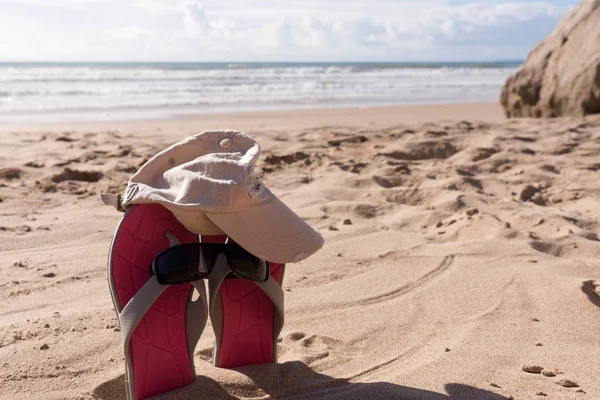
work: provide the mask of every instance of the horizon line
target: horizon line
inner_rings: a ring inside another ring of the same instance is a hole
[[[165,61],[151,60],[147,61],[101,60],[103,61],[80,60],[61,61],[55,60],[48,61],[36,60],[0,60],[0,64],[92,64],[90,63],[99,64],[147,64],[151,63],[160,64],[233,64],[444,64],[465,64],[484,63],[488,64],[497,63],[521,63],[525,61],[524,59],[506,59],[502,60],[452,60],[430,61],[419,60],[403,61],[303,61],[230,61],[226,60],[222,61],[183,61],[179,60]]]

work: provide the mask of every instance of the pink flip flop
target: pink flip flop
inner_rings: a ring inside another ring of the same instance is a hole
[[[277,339],[284,324],[284,297],[281,285],[284,275],[285,265],[269,263],[270,276],[267,281],[258,283],[243,279],[229,277],[231,271],[224,256],[220,256],[209,278],[209,311],[215,336],[215,346],[213,354],[213,364],[218,367],[229,368],[252,364],[273,363],[277,361]],[[227,236],[206,236],[202,235],[201,240],[208,243],[225,243]]]
[[[150,270],[151,263],[161,251],[178,244],[198,242],[198,236],[188,231],[178,222],[170,211],[158,204],[141,204],[130,207],[119,224],[111,245],[108,263],[108,278],[110,290],[121,329],[126,365],[126,383],[128,400],[144,399],[188,385],[196,378],[193,357],[194,349],[204,329],[207,319],[207,304],[204,280],[175,285],[161,285]],[[194,287],[200,295],[196,301],[191,301]]]

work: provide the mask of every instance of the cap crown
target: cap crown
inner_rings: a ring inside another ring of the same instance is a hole
[[[177,207],[192,207],[200,211],[217,213],[246,211],[269,200],[271,193],[254,173],[254,165],[260,155],[260,145],[244,133],[233,131],[222,130],[220,131],[208,131],[195,135],[160,152],[141,167],[130,179],[124,198],[124,205],[145,202],[165,202]]]

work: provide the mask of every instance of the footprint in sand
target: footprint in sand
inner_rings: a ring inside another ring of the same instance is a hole
[[[352,136],[345,138],[341,139],[329,140],[328,143],[331,146],[337,147],[341,145],[346,143],[351,144],[363,143],[367,141],[368,141],[367,137],[360,135],[362,136]]]
[[[471,177],[475,176],[478,172],[477,167],[475,166],[469,166],[467,167],[460,167],[455,169],[456,174],[457,174],[461,176]]]
[[[117,166],[115,169],[120,172],[124,172],[130,174],[131,174],[135,173],[138,169],[138,167],[134,165],[127,165],[125,166]]]
[[[386,195],[386,201],[390,203],[416,206],[421,205],[430,201],[437,195],[436,191],[434,190],[427,191],[423,190],[419,190],[416,188],[411,188],[407,189],[404,189],[392,192]]]
[[[55,141],[66,142],[73,142],[77,140],[69,136],[69,133],[66,133],[56,138]]]
[[[31,227],[27,225],[19,225],[14,227],[0,226],[0,231],[3,231],[14,232],[18,235],[22,235],[28,233],[32,231]]]
[[[329,337],[318,335],[308,335],[303,332],[293,332],[283,337],[279,345],[280,349],[280,354],[283,358],[284,355],[291,354],[292,358],[300,361],[308,365],[328,357],[332,351],[339,351],[345,354],[353,351],[341,341]]]
[[[392,168],[386,168],[378,171],[374,174],[372,178],[375,183],[384,188],[391,188],[401,186],[405,183],[408,178],[409,178],[410,172],[406,164],[402,163]]]
[[[381,214],[382,210],[378,206],[366,204],[360,204],[356,206],[354,210],[357,215],[361,217],[366,219],[370,219],[375,217]]]
[[[523,142],[529,143],[533,143],[537,141],[537,139],[536,137],[526,136],[513,136],[512,139]]]
[[[472,155],[471,160],[473,162],[477,162],[489,158],[493,155],[499,152],[501,150],[494,148],[476,148],[476,149],[472,151]]]
[[[3,168],[1,169],[0,170],[0,179],[9,180],[13,180],[21,178],[22,170],[18,168]]]
[[[97,182],[103,177],[103,173],[99,171],[84,171],[65,168],[63,172],[55,175],[51,177],[51,180],[56,183],[67,181]]]
[[[557,148],[550,152],[550,154],[555,155],[562,155],[571,153],[578,145],[576,143],[573,143],[569,144],[565,144]]]
[[[535,250],[543,253],[557,257],[563,256],[565,252],[565,246],[560,244],[551,242],[535,239],[530,242],[530,246]]]
[[[348,160],[347,162],[337,161],[334,162],[329,165],[334,165],[338,166],[341,170],[353,173],[358,174],[365,168],[370,164],[359,162],[358,163],[353,160]]]
[[[430,140],[428,141],[419,142],[408,146],[408,151],[397,150],[387,153],[381,153],[377,154],[397,160],[407,160],[414,161],[436,159],[446,159],[457,153],[461,150],[449,140]]]
[[[513,168],[517,163],[517,161],[513,159],[503,158],[498,158],[492,161],[491,165],[488,171],[491,173],[500,173],[505,172]]]
[[[25,162],[24,166],[32,168],[42,168],[45,166],[45,162],[31,161],[26,163]]]
[[[600,163],[594,163],[584,168],[586,169],[593,172],[596,172],[600,170]]]
[[[538,167],[544,171],[550,172],[556,174],[560,174],[560,170],[559,170],[553,165],[545,164]]]
[[[402,179],[402,177],[393,176],[377,175],[373,175],[373,181],[380,186],[384,188],[391,188],[400,186],[404,183],[404,179]]]
[[[283,168],[286,165],[292,164],[300,161],[304,161],[306,165],[306,160],[310,160],[310,156],[303,152],[294,152],[294,153],[278,156],[274,155],[274,154],[266,156],[264,160],[265,164],[279,168]]]

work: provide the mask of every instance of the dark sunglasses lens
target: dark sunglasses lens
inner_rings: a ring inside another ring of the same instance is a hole
[[[165,284],[177,284],[192,281],[206,277],[208,271],[206,270],[205,263],[200,262],[202,254],[202,248],[199,243],[192,243],[190,244],[185,244],[172,247],[159,254],[154,261],[153,266],[153,270],[160,283]]]
[[[227,250],[227,260],[230,267],[233,272],[237,277],[253,281],[260,282],[264,281],[268,279],[268,267],[267,262],[249,253],[237,244],[231,244]]]
[[[202,253],[207,272],[211,271],[222,248],[220,244],[211,244],[201,243],[200,245],[202,248]]]

